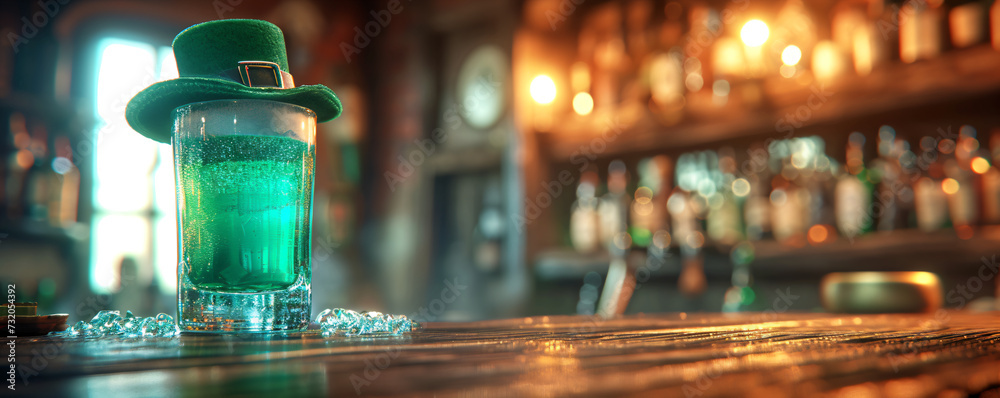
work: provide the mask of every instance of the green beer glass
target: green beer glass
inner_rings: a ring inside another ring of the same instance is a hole
[[[288,103],[260,100],[217,100],[184,105],[174,110],[173,145],[178,213],[179,248],[178,283],[178,309],[180,329],[186,332],[273,332],[303,330],[308,326],[311,309],[311,227],[313,194],[316,114],[309,109]]]

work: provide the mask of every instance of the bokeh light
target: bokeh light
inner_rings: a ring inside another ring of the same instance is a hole
[[[34,163],[34,156],[29,150],[25,149],[20,149],[17,153],[15,157],[16,164],[23,169],[27,169],[31,167]]]
[[[769,30],[766,24],[762,21],[754,19],[749,21],[742,27],[740,35],[741,39],[747,46],[756,47],[763,45],[769,37]]]
[[[942,190],[947,194],[954,194],[958,192],[960,185],[958,181],[952,178],[947,178],[942,181]]]
[[[532,80],[529,89],[531,97],[540,104],[549,104],[556,98],[556,87],[554,82],[548,75],[539,75]]]
[[[742,178],[736,178],[732,183],[732,191],[735,195],[739,197],[743,197],[747,196],[750,192],[751,188],[750,183],[746,179]]]
[[[978,174],[984,174],[989,170],[990,166],[989,161],[981,157],[975,157],[971,163],[971,167],[974,172]]]
[[[825,242],[829,236],[829,231],[826,226],[822,225],[814,225],[808,229],[808,238],[810,243],[815,245],[821,243]]]
[[[593,109],[594,104],[592,96],[588,93],[584,92],[580,92],[574,96],[573,103],[573,108],[576,113],[580,115],[587,115],[591,113]]]
[[[788,45],[782,52],[781,57],[782,61],[785,65],[792,66],[796,65],[800,62],[802,54],[801,50],[797,46],[793,45]]]

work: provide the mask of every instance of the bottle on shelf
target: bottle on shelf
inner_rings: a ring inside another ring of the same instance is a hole
[[[991,165],[982,174],[982,188],[983,214],[982,219],[984,223],[993,224],[1000,224],[1000,170],[997,166],[1000,159],[1000,130],[995,130],[990,137],[990,153],[983,158],[990,160]],[[977,165],[973,164],[974,169]]]
[[[902,170],[898,160],[898,151],[902,149],[897,143],[895,130],[891,126],[883,125],[879,130],[877,137],[877,156],[871,163],[871,174],[875,183],[872,210],[872,215],[876,222],[875,229],[881,231],[888,231],[905,228],[906,222],[904,209],[905,203],[901,203],[906,197],[897,192],[901,186]]]
[[[947,197],[949,213],[954,228],[961,234],[971,232],[968,227],[977,223],[978,213],[977,197],[974,181],[974,175],[970,169],[972,151],[978,149],[978,142],[975,129],[970,126],[966,125],[961,127],[957,141],[953,141],[949,139],[942,140],[939,149],[945,159],[943,163],[945,178],[941,185]]]
[[[13,139],[14,149],[9,155],[7,162],[8,173],[5,179],[5,194],[7,217],[14,219],[20,219],[25,211],[25,186],[29,175],[29,171],[36,161],[33,153],[28,149],[31,143],[31,137],[27,128],[26,119],[22,113],[14,112],[9,117],[9,130]]]
[[[811,225],[810,212],[812,199],[810,193],[800,182],[801,171],[807,162],[808,157],[800,147],[808,143],[802,139],[795,138],[791,139],[772,142],[769,148],[771,159],[778,160],[778,174],[773,177],[771,181],[772,190],[769,196],[771,205],[772,225],[773,233],[776,240],[795,245],[804,243],[806,231]]]
[[[746,226],[746,236],[749,241],[757,241],[769,237],[771,233],[771,212],[769,196],[771,189],[770,183],[771,179],[769,151],[761,145],[752,145],[748,151],[748,158],[742,165],[740,169],[745,175],[744,179],[746,183],[734,181],[733,191],[738,194],[744,192],[745,200],[743,208],[744,222]]]
[[[680,248],[682,267],[678,282],[679,289],[685,296],[697,296],[703,292],[707,284],[703,266],[702,249],[706,242],[700,219],[704,218],[707,204],[702,195],[708,191],[710,185],[714,186],[709,165],[718,164],[709,160],[714,156],[714,152],[704,151],[681,155],[678,159],[676,170],[678,185],[668,198],[667,207],[670,216],[673,239]]]
[[[851,239],[870,231],[872,226],[872,184],[869,178],[869,172],[864,163],[864,149],[865,137],[859,132],[850,133],[846,154],[845,173],[838,180],[835,190],[835,208],[837,227],[842,235]]]
[[[956,4],[948,11],[948,25],[950,29],[951,45],[956,48],[966,48],[985,41],[987,34],[988,12],[987,7],[983,2],[977,1],[970,1],[963,4]]]
[[[672,236],[680,248],[682,267],[678,282],[679,289],[685,296],[697,296],[703,292],[707,284],[703,268],[703,261],[701,250],[705,242],[704,235],[701,231],[701,226],[697,219],[696,202],[689,193],[678,187],[670,196],[667,203],[667,207],[671,216]]]
[[[918,167],[924,171],[921,176],[917,177],[914,186],[914,206],[918,228],[923,231],[930,232],[944,228],[948,222],[948,209],[947,198],[943,189],[944,174],[943,157],[939,151],[939,147],[953,146],[953,141],[947,139],[939,140],[930,136],[925,136],[920,139],[920,153],[917,157]]]
[[[61,177],[51,168],[54,157],[50,155],[48,145],[48,133],[44,125],[38,123],[32,128],[31,143],[28,150],[33,154],[34,162],[29,171],[25,184],[27,204],[27,216],[34,221],[49,222],[51,216],[50,211],[60,208],[59,199],[61,192]]]
[[[73,162],[71,143],[67,137],[62,136],[55,139],[55,151],[57,156],[51,161],[51,169],[60,176],[57,179],[52,198],[49,202],[49,222],[55,226],[65,226],[77,222],[77,217],[80,181],[80,172]]]
[[[629,208],[629,200],[626,192],[628,177],[625,163],[620,160],[614,160],[609,164],[607,183],[608,192],[601,197],[598,206],[598,212],[600,219],[600,241],[605,245],[611,245],[616,236],[620,233],[627,232],[627,224]]]
[[[896,186],[892,188],[896,196],[898,215],[896,226],[902,229],[909,229],[916,228],[915,201],[915,193],[913,189],[913,184],[919,177],[919,171],[916,156],[912,151],[909,142],[903,139],[897,139],[894,146],[893,154],[893,158],[898,167],[900,173]]]
[[[921,60],[934,58],[941,53],[944,36],[941,31],[944,24],[945,12],[943,8],[943,0],[928,0],[920,2],[904,2],[900,8],[898,14],[899,28],[900,58],[903,62],[910,63]]]
[[[1000,51],[1000,2],[994,2],[989,11],[990,30],[991,42],[994,49]],[[999,293],[997,297],[1000,297]]]
[[[725,246],[731,246],[744,239],[741,208],[743,198],[733,193],[732,186],[735,180],[736,167],[735,152],[732,147],[724,147],[718,151],[718,167],[713,178],[716,180],[714,192],[706,196],[708,207],[706,219],[706,232],[709,239]]]
[[[599,199],[595,195],[598,182],[598,175],[590,170],[582,175],[576,191],[577,199],[571,207],[571,211],[569,231],[571,243],[578,252],[585,253],[591,253],[601,248],[600,223],[600,218],[598,210]]]
[[[669,158],[664,155],[654,157],[641,160],[638,165],[639,183],[634,193],[629,212],[629,232],[636,247],[646,247],[650,244],[653,234],[658,231],[666,228],[666,200],[664,192],[665,174],[670,172]]]

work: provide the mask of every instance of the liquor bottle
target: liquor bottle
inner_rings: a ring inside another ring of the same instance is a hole
[[[990,141],[991,154],[986,159],[990,159],[992,164],[982,175],[983,223],[995,224],[1000,223],[1000,170],[997,166],[1000,159],[1000,130],[995,130],[991,136]]]
[[[769,197],[771,203],[772,227],[775,239],[788,243],[802,242],[806,232],[811,224],[810,216],[811,200],[809,192],[798,182],[800,170],[805,165],[805,160],[800,159],[799,148],[802,139],[795,138],[790,140],[774,141],[770,146],[771,158],[779,161],[779,173],[772,178],[771,185],[773,189]]]
[[[696,202],[689,193],[678,186],[670,196],[667,203],[667,208],[670,214],[673,233],[673,239],[677,241],[682,256],[682,267],[678,282],[678,286],[681,292],[687,296],[697,296],[703,292],[707,284],[703,268],[703,261],[701,250],[705,242],[704,236],[697,218]]]
[[[873,45],[879,42],[873,37],[868,18],[868,10],[864,2],[842,1],[837,3],[832,11],[831,30],[831,38],[841,52],[846,55],[852,55],[855,71],[860,75],[866,75],[871,72],[873,64]],[[804,54],[809,49],[803,48]],[[878,34],[878,30],[874,30],[874,34]]]
[[[634,246],[639,247],[644,247],[648,246],[655,232],[666,228],[666,196],[663,191],[665,180],[664,175],[670,172],[669,159],[663,155],[641,160],[638,166],[639,182],[634,194],[634,198],[631,203],[629,215],[629,230]]]
[[[837,227],[842,235],[851,238],[870,232],[872,224],[871,208],[872,188],[869,172],[864,163],[864,150],[865,136],[858,132],[850,134],[846,152],[845,174],[840,177],[837,183],[835,192],[835,207]]]
[[[990,16],[989,17],[990,22],[991,42],[994,49],[1000,51],[1000,2],[994,2],[989,11]],[[1000,298],[1000,294],[998,294],[998,298]],[[999,288],[997,292],[1000,292]]]
[[[948,223],[948,209],[947,198],[942,188],[944,177],[943,157],[940,152],[939,147],[946,147],[953,146],[953,141],[947,139],[939,140],[930,136],[925,136],[920,141],[920,148],[921,154],[917,156],[919,167],[926,169],[924,175],[916,179],[914,186],[914,205],[918,229],[929,233],[942,228]]]
[[[610,162],[607,182],[608,192],[599,200],[598,211],[600,218],[600,239],[603,244],[610,245],[618,234],[627,231],[627,224],[629,204],[629,200],[626,194],[627,180],[627,171],[624,162],[617,160]]]
[[[686,87],[689,92],[699,92],[704,87],[711,87],[715,78],[716,68],[712,67],[713,58],[712,53],[719,33],[713,29],[723,26],[719,12],[705,3],[700,2],[691,4],[687,23],[688,29],[684,38],[685,66],[689,73],[685,78]]]
[[[915,194],[912,183],[918,179],[920,170],[917,167],[916,156],[911,150],[909,142],[903,139],[897,139],[894,146],[893,153],[893,158],[898,168],[900,174],[895,186],[892,187],[895,197],[897,205],[897,215],[896,228],[903,229],[910,229],[916,227],[915,201]]]
[[[805,222],[801,227],[809,243],[815,245],[821,244],[833,239],[835,233],[836,215],[834,210],[836,181],[834,173],[836,166],[826,154],[826,142],[818,136],[810,136],[791,140],[794,150],[791,154],[790,160],[791,168],[787,170],[793,184],[798,187],[804,213],[802,218]]]
[[[877,139],[877,148],[878,156],[872,162],[872,174],[876,183],[872,213],[876,220],[876,229],[882,231],[888,231],[905,228],[905,220],[901,207],[900,198],[896,191],[901,184],[902,170],[898,161],[898,151],[895,131],[891,126],[880,126]]]
[[[957,4],[951,7],[948,14],[951,42],[955,48],[966,48],[982,42],[986,40],[988,19],[987,14],[987,8],[982,2],[972,1],[961,4]]]
[[[49,202],[49,220],[52,225],[59,226],[65,226],[76,222],[77,218],[80,178],[80,170],[73,164],[72,151],[69,139],[65,135],[55,139],[56,157],[51,163],[51,167],[60,177],[56,179],[57,184],[51,198]]]
[[[48,132],[43,124],[37,124],[32,128],[31,141],[29,148],[35,161],[29,170],[25,184],[27,204],[27,214],[30,219],[37,221],[48,222],[50,218],[50,209],[59,209],[58,199],[61,189],[61,178],[52,168],[53,157],[49,156],[48,143]]]
[[[706,220],[706,232],[709,239],[725,246],[732,246],[744,239],[741,210],[742,206],[742,197],[734,194],[732,187],[735,177],[736,170],[735,151],[730,146],[719,149],[718,156],[718,167],[717,171],[720,183],[716,185],[716,191],[707,197],[708,209]]]
[[[34,154],[28,149],[31,139],[27,126],[26,119],[22,113],[14,112],[9,117],[9,130],[13,139],[14,149],[6,160],[8,172],[5,181],[4,187],[6,203],[6,211],[9,218],[18,219],[23,216],[25,203],[25,183],[30,169],[35,162]]]
[[[975,225],[978,217],[978,207],[974,179],[974,175],[971,171],[970,167],[972,151],[979,148],[975,129],[970,126],[966,125],[960,128],[960,133],[957,141],[946,140],[942,141],[945,145],[939,148],[945,158],[944,165],[944,171],[946,178],[942,183],[942,189],[947,193],[949,213],[954,227]]]
[[[734,191],[743,192],[746,198],[743,212],[746,229],[746,236],[749,241],[758,241],[771,235],[770,204],[769,197],[771,190],[770,182],[771,178],[769,165],[770,161],[767,149],[759,145],[752,145],[748,151],[749,157],[740,169],[746,174],[746,186],[742,182],[733,187]]]
[[[888,61],[899,60],[900,35],[894,34],[890,31],[886,31],[887,26],[898,28],[898,17],[899,5],[895,3],[899,0],[869,0],[868,5],[869,30],[874,38],[872,44],[877,47],[873,47],[873,67]]]
[[[910,63],[920,60],[936,57],[942,50],[943,35],[941,30],[945,16],[941,0],[934,0],[919,3],[911,2],[904,2],[898,12],[900,51],[900,58],[903,62]]]
[[[599,199],[595,196],[598,177],[595,172],[586,172],[581,177],[576,191],[577,199],[571,207],[570,226],[570,238],[572,246],[580,253],[590,253],[599,249],[602,241],[599,230],[600,218],[598,210]]]

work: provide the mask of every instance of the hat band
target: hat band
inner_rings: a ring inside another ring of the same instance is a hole
[[[243,84],[249,87],[262,88],[291,89],[295,87],[292,75],[287,72],[281,70],[276,63],[264,61],[240,61],[236,68],[225,70],[220,73],[221,78]]]

